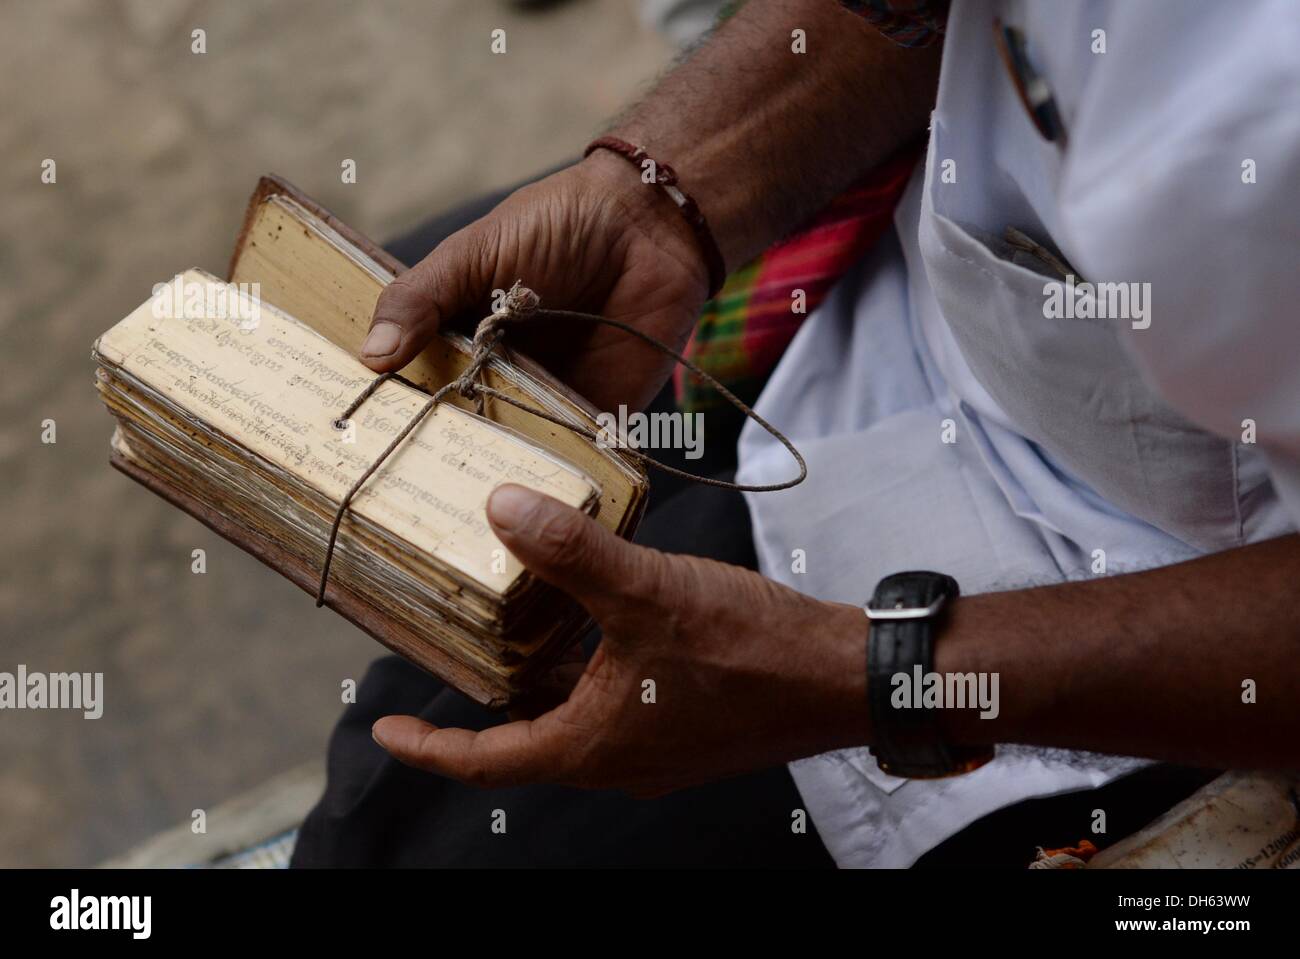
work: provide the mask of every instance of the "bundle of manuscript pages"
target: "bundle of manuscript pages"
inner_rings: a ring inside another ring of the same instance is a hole
[[[341,499],[437,387],[455,378],[469,364],[469,340],[458,334],[445,334],[405,369],[378,389],[346,423],[335,421],[375,376],[355,358],[380,291],[402,266],[280,179],[267,177],[255,193],[233,258],[228,283],[196,269],[182,273],[96,341],[97,387],[117,422],[109,456],[114,465],[313,593],[318,587],[328,536]],[[356,495],[341,522],[325,602],[383,643],[474,698],[493,707],[507,704],[589,625],[581,608],[528,573],[493,535],[484,511],[491,489],[504,482],[524,484],[580,508],[620,535],[631,535],[645,503],[646,477],[634,459],[489,397],[482,417],[456,393],[429,413]],[[576,425],[596,430],[595,410],[522,356],[494,356],[487,369],[488,384]]]

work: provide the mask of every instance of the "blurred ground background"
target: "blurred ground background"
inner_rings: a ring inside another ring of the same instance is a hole
[[[110,424],[92,386],[91,340],[148,297],[151,285],[195,264],[223,274],[248,194],[263,171],[279,172],[376,240],[389,239],[431,214],[569,158],[670,60],[670,45],[640,23],[635,0],[573,0],[532,9],[491,0],[10,0],[0,7],[0,163],[0,503],[4,549],[0,561],[0,670],[104,672],[106,710],[97,722],[64,711],[0,711],[0,866],[91,865],[300,763],[322,755],[346,678],[358,678],[380,647],[251,559],[108,467]],[[490,54],[490,31],[507,30],[507,55]],[[207,550],[207,574],[190,573],[193,548]],[[357,184],[339,182],[344,158],[357,160]],[[57,184],[40,183],[43,159],[57,161]],[[190,53],[194,28],[206,29],[207,53]],[[57,422],[57,444],[40,443],[41,422]]]

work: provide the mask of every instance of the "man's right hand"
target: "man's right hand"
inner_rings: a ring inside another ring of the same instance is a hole
[[[599,150],[584,161],[514,192],[488,215],[447,238],[429,256],[391,283],[381,294],[360,359],[376,372],[397,371],[413,359],[442,327],[458,318],[473,322],[490,313],[493,291],[508,289],[517,279],[539,294],[544,307],[595,313],[627,323],[681,351],[707,295],[708,273],[695,236],[670,200],[657,187],[643,183],[637,168],[622,158]],[[598,326],[540,323],[531,328],[527,323],[510,340],[603,411],[625,404],[639,410],[651,401],[671,373],[672,361],[645,344],[617,330]]]

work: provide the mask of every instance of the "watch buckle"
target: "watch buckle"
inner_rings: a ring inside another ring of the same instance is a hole
[[[905,607],[900,604],[889,608],[874,608],[869,605],[863,608],[868,618],[872,620],[916,620],[930,618],[937,615],[947,601],[946,595],[940,594],[931,604],[925,607]]]

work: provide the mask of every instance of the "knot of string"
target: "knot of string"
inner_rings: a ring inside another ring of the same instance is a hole
[[[797,486],[807,477],[807,463],[788,438],[704,370],[657,339],[628,324],[597,315],[564,310],[543,310],[537,294],[517,281],[504,296],[498,309],[480,321],[473,337],[470,362],[459,376],[436,390],[348,490],[339,503],[328,538],[315,606],[324,605],[329,575],[341,523],[355,495],[429,413],[453,391],[466,399],[474,399],[479,416],[485,415],[485,397],[491,397],[604,446],[612,445],[643,464],[697,483],[743,492],[774,492]],[[693,474],[660,462],[627,445],[620,436],[614,445],[592,430],[525,403],[487,384],[487,368],[510,323],[548,319],[574,321],[608,326],[631,335],[668,356],[714,388],[725,399],[780,442],[798,464],[799,476],[780,483],[761,485],[742,484]],[[337,429],[347,429],[350,418],[383,384],[397,375],[391,372],[377,375],[332,424]]]

